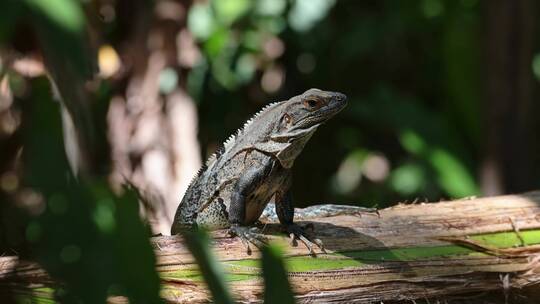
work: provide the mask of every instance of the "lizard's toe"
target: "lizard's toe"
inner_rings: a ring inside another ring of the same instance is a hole
[[[260,249],[267,244],[267,239],[264,234],[260,233],[259,229],[255,227],[250,227],[234,225],[229,229],[229,233],[231,236],[235,236],[239,238],[246,249],[247,254],[250,255],[252,251],[251,252],[250,243]]]
[[[309,249],[309,254],[314,256],[316,255],[314,249],[315,246],[320,248],[320,250],[324,253],[326,252],[324,248],[324,244],[321,240],[317,238],[313,238],[306,234],[303,228],[295,224],[289,224],[286,228],[289,235],[291,239],[292,246],[297,246],[297,240],[299,240]],[[312,227],[311,225],[311,229],[313,229]]]

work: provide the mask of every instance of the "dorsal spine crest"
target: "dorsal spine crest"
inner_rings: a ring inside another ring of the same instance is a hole
[[[256,120],[256,118],[263,114],[266,111],[272,107],[282,103],[282,100],[277,102],[270,103],[266,105],[249,119],[247,120],[241,128],[237,129],[237,131],[229,136],[224,142],[206,161],[203,166],[199,169],[197,173],[193,178],[190,184],[192,183],[200,176],[218,159],[229,150],[236,139],[240,134]]]

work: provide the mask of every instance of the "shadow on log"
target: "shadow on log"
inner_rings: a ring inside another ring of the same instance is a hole
[[[422,299],[445,299],[497,291],[503,304],[506,297],[521,295],[536,288],[540,282],[540,192],[477,199],[473,198],[447,202],[400,205],[380,211],[380,217],[370,214],[353,216],[345,215],[305,220],[314,224],[315,232],[326,245],[326,253],[320,253],[315,257],[309,256],[307,249],[300,244],[296,247],[289,246],[287,238],[277,233],[277,224],[268,223],[267,227],[272,241],[283,242],[290,281],[296,293],[298,302],[355,302],[359,303],[388,302]],[[152,238],[158,260],[157,268],[162,279],[162,296],[170,303],[207,302],[210,298],[192,257],[179,236]],[[215,239],[214,252],[224,265],[229,283],[237,300],[241,302],[261,301],[263,293],[258,251],[249,256],[239,241],[228,237],[224,230],[212,233]],[[0,257],[0,279],[11,276],[21,293],[34,294],[31,289],[55,286],[35,263],[21,261],[15,271],[16,257]],[[111,302],[124,301],[119,298],[110,298]]]

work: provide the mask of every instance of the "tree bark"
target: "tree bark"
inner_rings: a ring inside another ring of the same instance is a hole
[[[371,214],[343,215],[305,220],[298,223],[314,223],[314,233],[325,243],[326,253],[318,253],[316,257],[309,256],[307,249],[300,244],[296,247],[290,246],[286,238],[277,232],[278,224],[268,223],[266,229],[272,240],[283,243],[290,280],[299,302],[350,302],[365,303],[427,299],[450,299],[456,297],[476,295],[486,292],[498,292],[501,303],[510,297],[519,299],[540,282],[540,191],[525,194],[483,198],[472,198],[446,202],[414,204],[400,204],[394,207],[381,210],[379,216]],[[157,269],[162,279],[162,296],[171,303],[206,302],[211,300],[192,257],[179,236],[152,238],[157,258]],[[262,302],[263,287],[258,260],[258,251],[249,256],[239,240],[228,238],[225,231],[215,231],[214,254],[221,260],[234,295],[239,302]],[[41,286],[56,286],[37,265],[22,260],[14,271],[17,257],[0,257],[0,280],[11,277],[19,292],[34,296],[48,297]],[[110,302],[124,302],[123,298],[115,297]],[[473,303],[483,303],[476,299]]]

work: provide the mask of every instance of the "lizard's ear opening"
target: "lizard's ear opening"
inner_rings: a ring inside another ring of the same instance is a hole
[[[292,117],[289,114],[285,113],[282,117],[281,121],[281,125],[284,127],[287,127],[292,125],[293,121]]]

